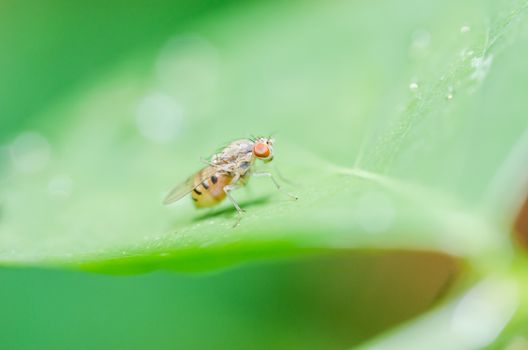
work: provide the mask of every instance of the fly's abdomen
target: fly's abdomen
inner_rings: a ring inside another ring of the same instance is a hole
[[[226,197],[226,193],[224,191],[224,186],[228,185],[232,181],[232,177],[224,174],[216,174],[199,183],[201,179],[201,172],[195,176],[195,186],[198,185],[191,193],[193,201],[196,207],[200,208],[213,206],[221,202]]]

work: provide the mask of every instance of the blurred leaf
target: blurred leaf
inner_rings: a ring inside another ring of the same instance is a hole
[[[217,267],[252,259],[349,248],[384,248],[431,249],[474,258],[491,254],[509,254],[508,232],[516,210],[526,194],[527,106],[523,103],[527,76],[524,59],[528,53],[528,36],[523,5],[479,1],[426,3],[412,0],[372,4],[368,2],[253,4],[218,11],[193,22],[186,31],[177,33],[160,49],[131,59],[92,82],[90,89],[82,90],[39,118],[32,131],[15,136],[4,150],[9,168],[1,180],[0,261],[7,265],[52,265],[121,273],[158,269],[195,270]],[[169,188],[201,167],[200,159],[232,139],[277,131],[276,162],[282,173],[295,184],[287,189],[301,197],[296,203],[282,196],[264,179],[252,179],[249,190],[235,193],[248,212],[239,226],[233,229],[234,213],[229,203],[211,212],[195,212],[188,200],[165,209],[159,202]]]
[[[215,1],[199,0],[160,1],[150,4],[135,0],[125,2],[115,1],[102,1],[78,2],[74,4],[55,0],[42,1],[38,3],[6,0],[0,5],[0,74],[3,78],[0,82],[0,142],[4,141],[5,132],[31,126],[42,114],[42,111],[57,103],[64,96],[83,85],[87,78],[99,74],[132,54],[136,54],[147,47],[159,46],[171,32],[182,28],[196,16],[201,16],[219,6],[229,6],[232,0]]]
[[[527,342],[527,332],[526,323],[528,312],[528,304],[524,292],[527,288],[526,269],[527,257],[518,257],[511,262],[506,270],[496,269],[490,272],[483,278],[445,303],[440,305],[427,314],[419,317],[361,345],[358,349],[374,349],[378,350],[399,348],[457,349],[462,350],[485,349],[493,350],[497,349],[518,350],[525,349]]]
[[[23,269],[0,268],[0,305],[2,309],[0,341],[4,348],[12,350],[38,349],[51,350],[76,348],[87,349],[125,348],[135,350],[152,349],[208,349],[220,347],[229,349],[326,350],[341,350],[358,343],[385,329],[426,310],[438,296],[437,290],[456,274],[457,268],[449,257],[438,254],[415,252],[367,253],[359,251],[297,259],[281,259],[271,262],[250,263],[212,273],[192,274],[161,272],[120,277],[69,271],[27,268]],[[18,334],[33,334],[29,338]]]

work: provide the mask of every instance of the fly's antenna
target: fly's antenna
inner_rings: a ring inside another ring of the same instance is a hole
[[[274,143],[275,140],[274,137],[275,136],[277,132],[275,131],[273,132],[271,132],[267,138],[267,139],[271,141],[271,143]]]

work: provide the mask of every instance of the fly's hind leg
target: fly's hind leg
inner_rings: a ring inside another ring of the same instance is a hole
[[[295,200],[299,199],[298,198],[298,197],[290,193],[284,191],[280,185],[276,180],[271,173],[267,173],[266,172],[262,173],[253,173],[252,176],[259,177],[266,177],[270,178],[273,183],[279,192],[280,192],[286,195]]]

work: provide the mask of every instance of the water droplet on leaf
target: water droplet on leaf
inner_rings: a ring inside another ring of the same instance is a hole
[[[470,31],[471,29],[468,25],[464,25],[460,28],[460,32],[462,33],[466,33]]]

